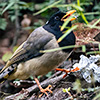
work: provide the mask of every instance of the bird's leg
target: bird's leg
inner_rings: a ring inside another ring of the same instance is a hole
[[[39,88],[42,93],[42,94],[39,95],[40,98],[43,94],[43,93],[47,95],[48,96],[47,90],[48,91],[51,93],[53,92],[48,88],[53,87],[50,85],[48,85],[48,87],[44,89],[42,88],[40,84],[38,79],[36,77],[35,80]]]
[[[56,68],[57,71],[62,71],[66,73],[63,77],[64,79],[66,77],[69,72],[74,72],[80,70],[77,66],[75,69],[64,69]]]

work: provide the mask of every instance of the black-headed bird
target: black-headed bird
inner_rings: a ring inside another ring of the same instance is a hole
[[[68,55],[73,49],[73,48],[61,50],[57,50],[57,51],[41,53],[40,51],[42,50],[46,50],[53,49],[65,46],[74,45],[75,45],[75,40],[76,40],[75,36],[72,31],[60,42],[56,41],[64,34],[64,32],[60,30],[60,29],[63,24],[68,18],[71,15],[75,12],[75,10],[71,10],[66,13],[59,11],[52,15],[45,25],[38,28],[33,31],[25,42],[23,42],[8,61],[2,70],[1,69],[0,76],[0,82],[2,82],[8,79],[9,80],[18,79],[23,80],[29,78],[29,77],[31,74],[34,78],[36,82],[39,87],[41,92],[47,94],[45,95],[49,95],[47,93],[48,90],[51,94],[53,92],[49,89],[50,85],[45,89],[42,88],[36,76],[43,75],[54,69],[60,65],[61,65],[63,61],[65,61]],[[71,27],[71,21],[75,19],[76,18],[72,18],[68,24],[67,23],[67,27]],[[65,32],[68,29],[64,29]]]

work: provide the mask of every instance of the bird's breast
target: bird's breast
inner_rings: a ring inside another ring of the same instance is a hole
[[[59,51],[57,52],[47,53],[43,55],[40,57],[33,59],[30,60],[26,62],[24,66],[28,69],[25,70],[30,71],[28,72],[32,75],[38,76],[39,75],[43,75],[47,73],[53,69],[58,66],[66,59],[67,55],[68,54],[61,52],[63,51]]]
[[[10,76],[13,78],[23,79],[27,79],[30,75],[36,76],[41,75],[43,75],[47,73],[56,67],[57,67],[65,60],[66,60],[68,54],[64,52],[61,50],[57,51],[44,53],[43,55],[42,55],[38,57],[33,58],[25,62],[19,64],[17,68],[17,71],[12,75]],[[44,49],[46,50],[51,49],[58,48],[59,46],[55,38],[55,36],[50,42],[45,45]]]

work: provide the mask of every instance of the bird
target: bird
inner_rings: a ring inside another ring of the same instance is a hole
[[[41,51],[46,50],[53,49],[65,46],[74,45],[75,45],[76,39],[74,34],[72,30],[62,41],[58,42],[58,39],[65,33],[63,32],[67,30],[67,28],[65,28],[62,32],[61,29],[60,29],[63,24],[72,14],[76,12],[76,10],[71,10],[67,12],[58,11],[52,15],[48,21],[47,20],[46,24],[35,29],[29,36],[26,41],[22,43],[14,53],[10,59],[9,59],[4,67],[0,72],[0,83],[1,83],[7,80],[12,80],[17,79],[24,80],[28,78],[29,78],[30,75],[32,75],[38,86],[42,94],[44,94],[48,95],[47,91],[51,93],[53,92],[49,89],[52,86],[50,85],[46,88],[44,90],[40,84],[39,80],[36,78],[40,75],[44,75],[48,73],[50,71],[61,65],[67,58],[70,52],[72,52],[73,48],[66,49],[54,51],[52,52],[47,52],[43,53],[39,51],[43,50]],[[66,27],[71,27],[72,26],[71,21],[77,19],[75,18],[71,18],[69,22]]]

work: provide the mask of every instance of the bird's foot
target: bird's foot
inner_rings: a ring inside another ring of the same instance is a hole
[[[48,87],[44,89],[42,88],[41,84],[40,84],[38,79],[36,77],[35,80],[39,88],[42,93],[42,94],[39,95],[40,98],[43,94],[46,94],[48,97],[48,95],[47,91],[51,93],[53,92],[48,88],[53,87],[50,85],[48,85]]]
[[[53,93],[49,88],[53,86],[49,85],[48,86],[48,87],[44,89],[42,88],[40,91],[43,93],[38,96],[41,97],[42,97],[43,94],[46,94],[48,97],[48,95],[47,91],[51,93]]]
[[[75,69],[64,69],[56,68],[57,71],[62,71],[66,73],[63,77],[64,79],[66,77],[69,72],[74,72],[80,70],[77,66]]]

